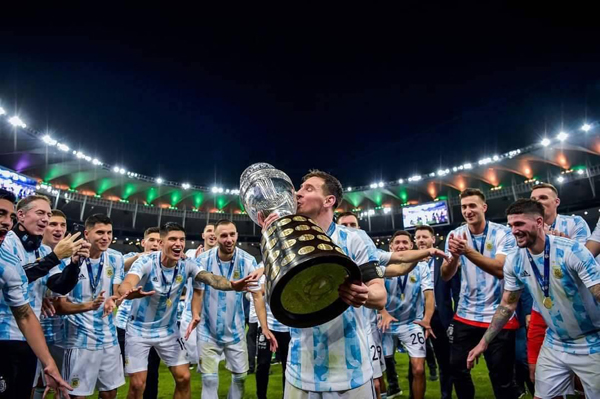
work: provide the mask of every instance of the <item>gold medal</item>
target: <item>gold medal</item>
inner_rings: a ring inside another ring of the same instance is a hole
[[[168,298],[166,302],[167,307],[171,307],[172,306],[172,302],[170,298]]]
[[[544,308],[551,309],[553,305],[553,303],[550,297],[545,297],[543,301]]]
[[[405,294],[403,293],[401,293],[401,299],[400,297],[401,301],[404,301],[405,297]]]

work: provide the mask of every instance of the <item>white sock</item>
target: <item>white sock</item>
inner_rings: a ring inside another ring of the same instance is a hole
[[[218,397],[218,391],[219,379],[218,374],[202,374],[202,392],[201,399],[213,399]]]
[[[232,373],[232,380],[229,392],[227,398],[230,399],[242,399],[244,395],[245,387],[245,380],[248,373]]]

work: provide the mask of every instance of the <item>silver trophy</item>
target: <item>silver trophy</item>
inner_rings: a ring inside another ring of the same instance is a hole
[[[339,298],[338,288],[349,275],[353,280],[361,280],[360,269],[326,234],[317,224],[307,217],[296,214],[297,207],[295,190],[289,177],[283,172],[266,163],[258,163],[250,166],[242,174],[240,180],[240,197],[246,211],[252,220],[258,224],[274,211],[280,217],[263,232],[261,242],[262,257],[265,268],[267,301],[275,318],[282,323],[292,327],[304,328],[322,324],[338,316],[349,306]]]

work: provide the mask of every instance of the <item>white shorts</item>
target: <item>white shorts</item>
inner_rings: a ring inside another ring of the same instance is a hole
[[[580,355],[570,354],[552,349],[546,346],[542,346],[536,366],[535,375],[535,392],[536,396],[545,399],[574,393],[573,386],[573,379],[575,374],[579,377],[583,385],[586,398],[600,398],[600,353],[588,355]]]
[[[205,374],[214,374],[218,373],[218,366],[224,354],[226,362],[226,368],[234,373],[245,373],[249,370],[247,347],[245,339],[243,339],[239,342],[234,344],[218,344],[212,341],[206,341],[201,339],[198,341],[199,365],[198,372]]]
[[[289,381],[286,381],[284,393],[284,399],[376,399],[376,393],[372,379],[370,381],[354,389],[344,391],[322,392],[304,391],[290,384]]]
[[[426,358],[426,348],[425,335],[422,327],[413,323],[393,327],[391,334],[397,337],[400,342],[407,350],[409,357],[414,358]]]
[[[394,335],[393,335],[388,331],[384,332],[386,333],[382,333],[382,343],[383,353],[384,357],[387,357],[394,356],[394,340],[396,339]]]
[[[100,391],[111,391],[125,384],[125,380],[123,372],[122,358],[119,345],[115,345],[107,348],[96,350],[81,349],[77,348],[65,350],[62,371],[63,369],[63,377],[74,389],[69,393],[74,396],[89,396],[93,394],[96,387]]]
[[[186,322],[182,319],[180,323],[180,337],[183,337],[184,346],[186,351],[188,360],[189,360],[190,364],[198,364],[199,355],[197,350],[199,337],[198,328],[194,329],[194,330],[190,335],[189,339],[185,341],[185,337],[189,323],[190,322]]]
[[[184,343],[178,332],[174,334],[166,337],[152,339],[139,337],[129,333],[126,334],[125,343],[125,371],[128,375],[147,370],[149,350],[153,346],[157,353],[166,366],[170,367],[177,366],[189,363]]]
[[[382,345],[382,335],[380,331],[377,327],[371,326],[371,339],[369,344],[370,346],[370,357],[372,361],[373,371],[374,369],[373,378],[377,379],[383,376],[383,373],[386,369],[384,355]]]
[[[49,351],[59,370],[62,370],[62,367],[65,349],[61,347],[54,344],[49,344],[48,347]],[[34,386],[35,388],[38,384],[41,377],[41,382],[44,387],[46,386],[46,379],[41,362],[37,360],[36,376],[34,380]]]

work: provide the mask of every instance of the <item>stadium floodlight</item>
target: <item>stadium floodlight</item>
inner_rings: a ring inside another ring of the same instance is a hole
[[[391,208],[389,207],[384,207],[383,210],[384,214],[389,214],[391,212]]]
[[[42,141],[48,145],[52,146],[57,145],[58,142],[51,137],[52,136],[46,135],[42,137]]]
[[[347,190],[349,192],[353,191],[352,190],[352,187],[347,187],[346,191]]]
[[[377,183],[372,183],[371,185],[370,183],[370,188],[373,189],[377,188]]]
[[[15,127],[26,128],[26,124],[17,116],[14,116],[8,119],[9,123]]]
[[[485,158],[479,161],[478,162],[479,165],[484,165],[488,164],[492,162],[492,158],[488,157],[486,158]]]
[[[384,187],[384,183],[383,182],[379,182],[378,185],[379,189],[380,188]]]
[[[219,187],[217,191],[219,193],[223,193],[224,191],[225,190],[221,187]]]
[[[542,146],[547,147],[551,143],[550,139],[546,138],[544,138],[543,140],[542,138],[541,144]]]
[[[5,115],[6,113],[6,112],[1,106],[0,108],[0,115]]]
[[[371,216],[375,215],[375,210],[371,209],[369,209],[367,213],[370,217]]]
[[[218,191],[218,187],[214,186],[211,188],[211,192],[213,193],[217,193]]]
[[[578,171],[577,169],[577,174],[582,175],[584,174],[584,169],[579,169]]]
[[[463,169],[466,170],[472,169],[472,164],[470,163],[464,163],[466,164],[462,165]]]
[[[408,182],[413,182],[420,181],[422,178],[423,177],[419,175],[415,175],[413,176],[408,179],[410,181]]]
[[[457,167],[453,167],[452,170],[454,172],[456,172],[460,169]]]
[[[404,182],[404,178],[403,180],[402,178],[398,180],[399,185],[400,184],[403,184]]]
[[[97,158],[94,158],[92,161],[93,164],[95,165],[99,165],[101,164],[101,160],[100,162]]]
[[[568,134],[566,132],[562,131],[557,135],[557,139],[562,142],[568,138]]]
[[[190,188],[190,184],[188,183],[182,183],[182,185],[181,185],[184,190],[188,190]]]
[[[493,161],[495,162],[499,160],[501,158],[497,155],[494,155],[492,158]]]
[[[558,183],[560,183],[564,182],[564,177],[562,176],[560,176],[556,179]]]
[[[118,166],[114,166],[113,168],[113,172],[118,173],[119,173],[120,168]]]
[[[592,126],[586,123],[585,122],[581,128],[584,132],[589,132],[587,131],[591,130]]]
[[[121,174],[125,174],[126,172],[127,171],[123,168],[120,168],[119,173]]]
[[[161,184],[165,181],[160,177],[159,177],[155,179],[155,182],[160,185]]]

